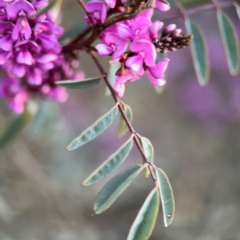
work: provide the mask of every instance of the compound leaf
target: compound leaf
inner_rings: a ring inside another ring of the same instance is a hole
[[[120,195],[130,184],[138,174],[142,171],[143,167],[139,165],[135,165],[137,166],[132,166],[126,169],[110,180],[104,187],[99,194],[95,202],[94,206],[94,210],[96,214],[99,214],[103,212],[109,208]]]
[[[76,138],[71,142],[67,148],[67,150],[73,150],[79,147],[92,140],[100,134],[109,127],[116,117],[118,110],[117,105],[115,105],[112,109],[100,118],[92,125],[84,131]]]
[[[81,184],[84,186],[88,186],[93,184],[99,181],[105,177],[113,171],[126,159],[130,152],[132,148],[133,142],[132,138],[131,138],[125,143],[114,153],[102,164]]]
[[[159,194],[157,190],[153,189],[146,199],[137,216],[130,230],[127,240],[148,240],[154,228],[158,214],[160,202]]]

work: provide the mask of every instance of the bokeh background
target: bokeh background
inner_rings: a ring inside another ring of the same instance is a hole
[[[171,63],[167,75],[167,87],[161,95],[157,94],[147,78],[143,78],[139,81],[127,84],[127,90],[123,100],[132,107],[134,114],[134,125],[137,131],[151,140],[155,148],[155,164],[163,169],[169,177],[173,187],[176,203],[176,213],[174,223],[168,228],[163,227],[163,220],[160,212],[151,240],[240,240],[240,105],[240,75],[233,77],[229,74],[217,26],[215,12],[210,10],[196,14],[191,17],[200,24],[206,34],[210,51],[211,69],[210,83],[204,88],[199,86],[195,76],[189,48],[170,54]],[[102,214],[94,216],[92,208],[96,196],[109,178],[97,184],[87,188],[81,186],[82,181],[126,140],[128,136],[118,140],[117,135],[119,120],[114,123],[107,131],[90,143],[72,152],[67,152],[65,148],[69,142],[109,109],[113,104],[111,97],[104,97],[105,85],[101,84],[90,89],[69,91],[69,100],[60,105],[50,102],[41,102],[39,112],[32,123],[13,141],[0,152],[0,240],[125,240],[129,229],[143,202],[153,186],[151,179],[145,179],[142,174],[119,198],[109,210]],[[67,30],[83,20],[83,12],[75,1],[69,0],[64,3],[62,23]],[[88,77],[100,76],[90,57],[82,53],[80,66]],[[143,161],[135,147],[127,160],[110,178],[117,172],[129,165]],[[240,40],[240,24],[234,6],[224,10],[234,22]],[[7,124],[11,116],[6,108],[5,103],[1,103],[0,122],[3,129]],[[159,19],[168,17],[168,13],[159,13],[155,17]],[[180,27],[184,29],[183,21],[179,18],[174,21]],[[101,63],[108,69],[108,59],[101,59]]]

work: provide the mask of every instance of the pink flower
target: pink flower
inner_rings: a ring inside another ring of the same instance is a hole
[[[155,23],[154,21],[149,29],[149,34],[151,39],[156,39],[158,38],[158,34],[159,32],[162,28],[164,24],[164,23],[159,21],[155,21]]]
[[[156,58],[156,50],[153,44],[148,40],[137,40],[139,41],[135,41],[131,44],[130,48],[132,52],[137,53],[137,55],[130,57],[126,60],[125,65],[129,68],[135,73],[139,75],[143,75],[144,71],[144,64],[149,67],[150,66],[154,66],[154,65]]]
[[[171,59],[165,58],[161,60],[154,66],[149,67],[146,71],[146,74],[150,80],[153,85],[158,86],[162,86],[166,84],[166,80],[164,78],[164,74],[166,70],[170,60]]]
[[[166,11],[170,10],[170,5],[165,3],[163,3],[158,0],[156,0],[156,8],[157,8],[161,11]]]
[[[102,40],[103,43],[98,44],[95,48],[96,48],[100,56],[106,56],[110,55],[112,56],[112,60],[116,60],[122,57],[122,56],[125,52],[128,46],[128,41],[121,38],[116,34],[114,33],[108,32],[103,35]]]
[[[125,74],[121,76],[116,76],[114,87],[114,89],[118,97],[123,97],[125,90],[125,83],[127,82],[131,82],[139,79],[140,77],[139,75],[135,74],[132,73],[131,70],[126,70]]]
[[[102,1],[98,0],[93,0],[86,4],[86,6],[89,12],[92,13],[92,16],[95,23],[104,23],[105,19],[106,21],[107,12],[105,4]],[[89,19],[86,15],[85,20],[88,22],[86,23],[90,23]]]
[[[105,0],[106,5],[111,8],[114,8],[116,5],[117,0]]]

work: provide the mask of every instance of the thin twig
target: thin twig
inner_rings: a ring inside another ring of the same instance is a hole
[[[134,129],[132,125],[128,119],[121,104],[120,105],[119,103],[118,108],[122,117],[130,132],[134,136],[133,139],[138,149],[144,160],[148,165],[148,168],[150,172],[151,176],[156,183],[157,180],[152,166],[152,164],[147,158],[144,152],[138,139],[138,135]],[[113,88],[109,82],[107,78],[107,75],[104,70],[97,58],[94,51],[90,50],[89,53],[101,73],[105,83],[107,86],[113,98],[116,103],[120,102],[120,101],[116,95],[116,94]]]
[[[89,19],[89,20],[91,24],[93,29],[95,27],[95,23],[93,19],[92,15],[88,10],[83,0],[77,0],[78,2],[81,6],[83,10],[86,14]]]

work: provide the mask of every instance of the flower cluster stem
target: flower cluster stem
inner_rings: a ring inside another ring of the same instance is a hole
[[[77,0],[77,1],[81,6],[84,11],[89,19],[90,22],[93,29],[95,26],[95,25],[92,15],[88,10],[86,6],[86,5],[83,0]]]
[[[155,183],[157,181],[155,172],[154,171],[155,166],[150,162],[149,161],[146,156],[139,141],[139,135],[134,129],[132,125],[128,119],[126,115],[122,106],[122,104],[118,104],[118,108],[122,117],[128,128],[130,132],[133,136],[133,139],[135,144],[144,160],[148,165],[148,168],[151,176]],[[119,103],[120,101],[116,95],[116,94],[113,88],[109,82],[107,76],[106,71],[105,73],[104,69],[98,60],[94,51],[90,50],[89,53],[91,56],[94,62],[102,75],[103,79],[109,90],[110,91],[113,98],[116,103]]]

